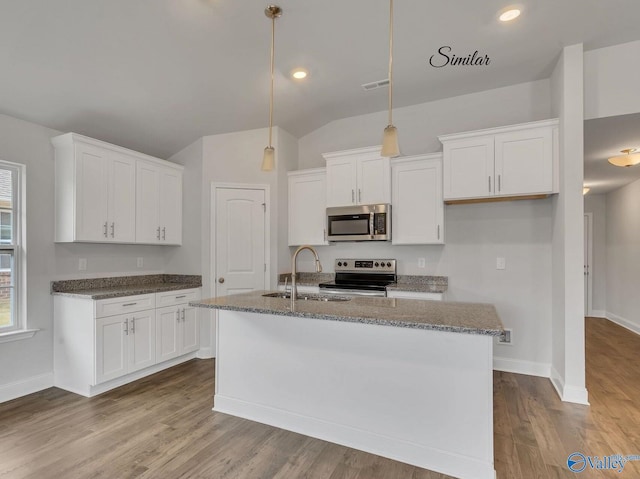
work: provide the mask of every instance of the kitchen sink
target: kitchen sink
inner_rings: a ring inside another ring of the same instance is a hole
[[[327,302],[340,301],[348,301],[352,298],[347,296],[333,295],[327,295],[311,293],[298,293],[296,300],[309,301],[323,301]],[[291,294],[288,292],[276,292],[272,293],[262,294],[263,297],[267,297],[287,299],[291,299]]]

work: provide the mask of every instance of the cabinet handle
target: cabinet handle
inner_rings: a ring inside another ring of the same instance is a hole
[[[183,323],[185,320],[185,308],[182,308],[182,312],[181,314]]]
[[[131,333],[134,334],[135,334],[135,317],[132,317],[131,322]]]
[[[361,189],[358,189],[358,202],[360,203],[362,202],[361,197]]]
[[[324,241],[327,242],[327,233],[326,229],[327,228],[323,229],[324,237]]]
[[[356,190],[352,189],[352,203],[355,203],[355,191]]]
[[[437,225],[437,238],[439,241],[440,237],[440,225]]]
[[[125,331],[124,329],[125,335],[129,335],[128,319],[125,319]]]
[[[501,191],[501,175],[498,175],[498,191]]]
[[[185,295],[179,295],[181,296],[176,296],[175,299],[179,299],[184,298],[187,296]]]
[[[108,222],[105,222],[103,226],[104,230],[103,233],[105,238],[109,237],[108,236],[107,230],[108,228]]]
[[[491,192],[491,178],[489,175],[488,180],[488,191]]]
[[[157,239],[160,240],[160,226],[158,226],[157,229]]]
[[[176,311],[176,321],[179,322],[180,318],[180,311],[178,308]]]
[[[122,307],[132,306],[137,305],[137,302],[132,302],[134,303],[128,303],[122,304]]]
[[[115,224],[113,221],[111,224],[111,237],[114,238],[115,228]]]
[[[166,240],[166,227],[163,227],[162,230],[162,240]]]

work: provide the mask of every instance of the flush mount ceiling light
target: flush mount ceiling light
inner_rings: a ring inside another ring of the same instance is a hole
[[[381,156],[384,157],[395,157],[400,155],[399,151],[397,131],[396,127],[392,124],[392,106],[393,84],[393,4],[393,0],[390,0],[389,31],[389,70],[388,115],[388,126],[384,129]]]
[[[613,157],[608,159],[608,162],[616,166],[623,167],[628,167],[633,166],[640,163],[640,154],[631,154],[637,150],[634,148],[628,148],[620,151],[625,155]]]
[[[269,137],[268,145],[264,150],[263,160],[261,169],[264,171],[272,171],[274,167],[274,157],[275,151],[272,145],[273,108],[274,100],[274,54],[275,32],[275,19],[282,15],[282,9],[275,5],[269,5],[265,10],[265,15],[272,20],[271,39],[270,72],[270,99],[269,122]]]
[[[590,188],[588,187],[583,187],[583,195],[586,195],[590,190]]]
[[[513,20],[520,16],[521,12],[519,9],[514,8],[505,11],[499,16],[499,20],[503,22],[508,22]]]
[[[291,75],[294,79],[299,80],[304,79],[308,76],[308,72],[306,69],[302,68],[297,68],[292,71]]]

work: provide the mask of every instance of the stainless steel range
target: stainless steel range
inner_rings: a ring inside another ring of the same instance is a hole
[[[397,280],[396,265],[396,260],[392,259],[335,259],[335,281],[319,284],[320,291],[327,294],[355,295],[368,296],[386,296],[386,285],[395,284]]]

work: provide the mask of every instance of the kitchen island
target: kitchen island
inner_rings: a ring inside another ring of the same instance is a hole
[[[493,388],[492,361],[493,339],[504,330],[493,305],[403,299],[355,297],[344,301],[325,301],[297,300],[292,310],[290,299],[263,296],[266,292],[260,291],[193,302],[192,306],[217,309],[216,330],[216,374],[214,410],[282,428],[376,454],[460,478],[493,479]]]

